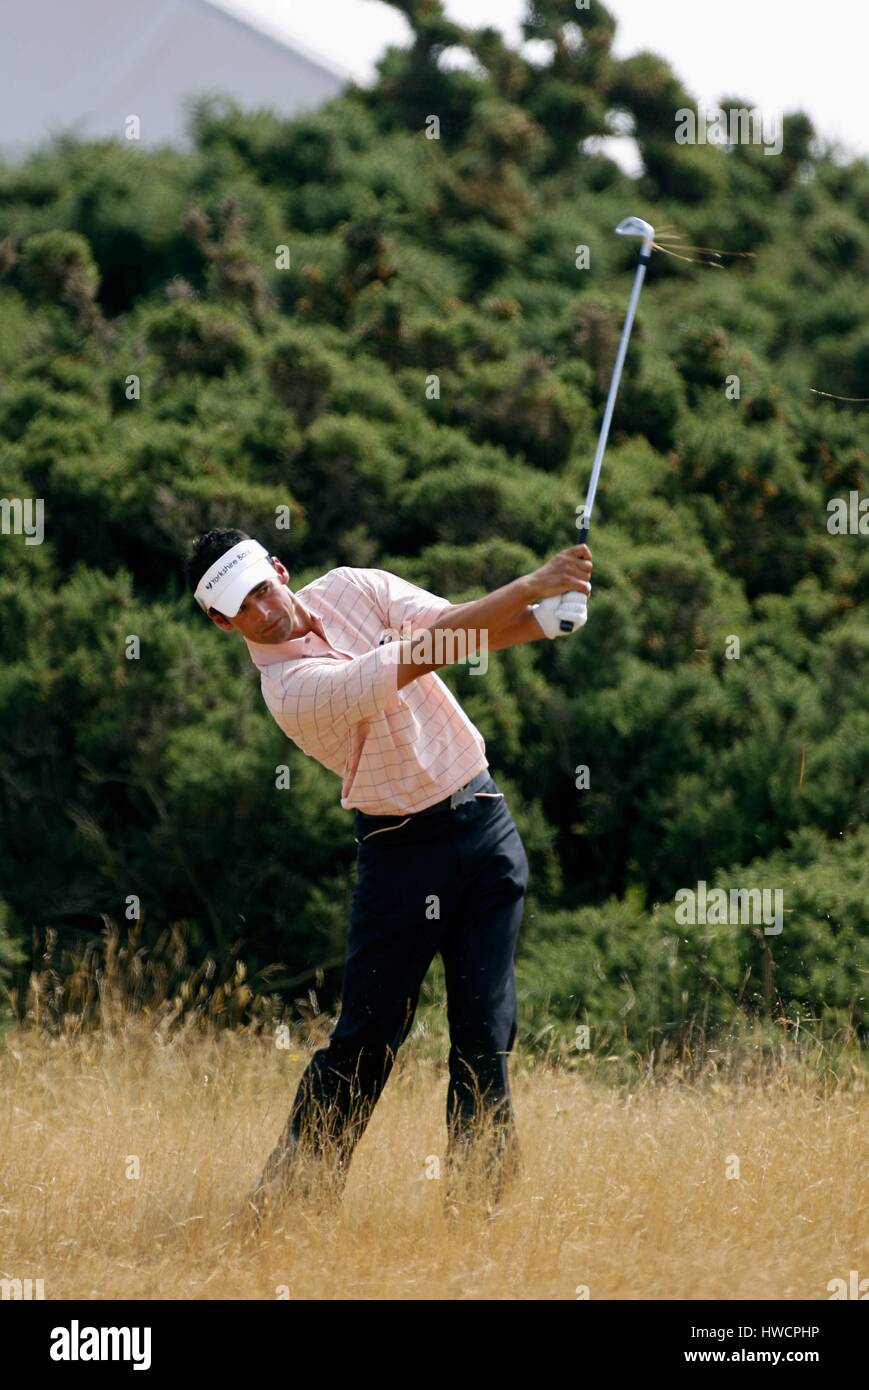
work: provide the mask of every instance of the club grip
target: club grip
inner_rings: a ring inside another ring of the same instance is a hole
[[[587,596],[578,592],[572,592],[564,598],[570,602],[571,616],[560,619],[559,626],[561,632],[568,633],[572,632],[575,628],[584,626],[587,619]],[[588,533],[588,525],[583,525],[579,531],[577,544],[583,544],[587,541]]]
[[[561,632],[570,633],[576,629],[584,626],[587,620],[587,595],[579,592],[571,592],[565,596],[561,607],[567,610],[565,616],[560,618],[559,627]]]

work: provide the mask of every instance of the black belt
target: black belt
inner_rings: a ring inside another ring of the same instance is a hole
[[[490,770],[486,767],[467,783],[440,801],[420,811],[408,813],[401,823],[405,824],[411,819],[416,820],[429,815],[451,809],[473,799],[475,795],[491,778]],[[354,808],[354,813],[358,820],[360,827],[401,816],[401,812],[383,816],[371,815]],[[499,793],[492,795],[503,795]]]

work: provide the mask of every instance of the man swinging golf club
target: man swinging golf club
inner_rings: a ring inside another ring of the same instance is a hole
[[[301,1170],[310,1190],[341,1194],[350,1158],[390,1073],[396,1052],[411,1030],[422,981],[438,951],[444,963],[450,1033],[446,1194],[452,1194],[463,1156],[484,1151],[487,1192],[494,1201],[519,1160],[506,1064],[517,1030],[514,956],[528,878],[528,859],[509,809],[488,769],[483,738],[435,671],[481,647],[488,651],[579,630],[586,618],[576,607],[591,591],[592,556],[586,544],[572,545],[541,566],[481,598],[458,606],[385,570],[339,566],[294,592],[285,566],[260,543],[238,530],[211,530],[198,539],[185,569],[199,606],[220,629],[240,632],[260,673],[264,701],[279,726],[298,747],[342,778],[341,806],[353,810],[358,872],[350,916],[340,1016],[327,1045],[314,1054],[298,1086],[288,1123],[248,1203],[256,1225],[268,1205],[296,1190]]]
[[[451,1043],[447,1103],[448,1179],[461,1155],[479,1147],[485,1120],[496,1138],[487,1170],[495,1203],[519,1158],[506,1066],[517,1028],[513,959],[528,879],[528,859],[509,810],[488,769],[484,740],[435,671],[456,661],[424,639],[463,636],[462,657],[479,644],[495,651],[546,635],[550,640],[579,631],[586,622],[592,558],[585,543],[628,342],[655,235],[653,225],[633,215],[618,223],[616,234],[641,239],[640,257],[617,353],[580,526],[580,540],[542,566],[478,600],[457,606],[384,570],[338,567],[293,594],[282,562],[241,531],[210,531],[198,540],[186,568],[197,602],[219,627],[240,631],[261,674],[262,693],[275,720],[297,746],[343,778],[341,806],[353,810],[358,851],[340,1018],[327,1047],[316,1052],[302,1078],[284,1133],[270,1156],[248,1205],[259,1222],[268,1203],[288,1193],[291,1179],[313,1154],[319,1182],[327,1171],[340,1195],[351,1155],[412,1025],[422,981],[437,951],[444,961]]]

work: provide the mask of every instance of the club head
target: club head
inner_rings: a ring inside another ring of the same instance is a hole
[[[654,236],[654,229],[649,223],[638,217],[632,216],[622,220],[615,229],[616,233],[625,236],[638,236],[650,242]]]

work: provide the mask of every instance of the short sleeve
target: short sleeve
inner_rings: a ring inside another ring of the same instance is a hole
[[[405,624],[409,624],[411,632],[427,627],[442,613],[453,606],[449,600],[414,584],[391,572],[380,569],[367,568],[352,571],[365,587],[384,624],[398,635],[408,635],[402,631]]]

